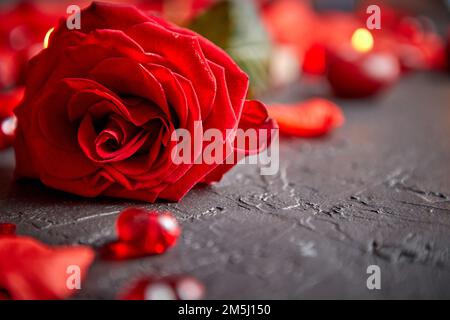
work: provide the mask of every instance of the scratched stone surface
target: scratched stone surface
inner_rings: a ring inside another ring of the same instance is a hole
[[[326,138],[310,140],[283,138],[280,147],[281,164],[279,174],[272,176],[260,176],[258,167],[246,165],[235,168],[219,183],[213,186],[194,190],[180,203],[145,204],[111,199],[85,199],[49,189],[36,182],[12,182],[13,152],[0,153],[0,219],[17,223],[19,234],[30,235],[50,244],[86,244],[97,247],[115,238],[114,223],[119,211],[131,205],[172,211],[182,225],[183,233],[178,245],[164,255],[122,262],[108,262],[96,260],[77,298],[112,299],[132,281],[145,275],[191,274],[205,283],[208,299],[382,298],[450,298],[450,79],[444,75],[416,75],[405,78],[392,90],[374,100],[337,101],[343,106],[348,121],[345,126]],[[304,85],[291,87],[266,97],[267,101],[294,101],[325,91]],[[366,268],[373,263],[381,267],[381,290],[367,290],[366,285]]]

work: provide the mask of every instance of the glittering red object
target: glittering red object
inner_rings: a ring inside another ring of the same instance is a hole
[[[102,249],[102,256],[109,259],[127,259],[156,254],[162,254],[175,244],[181,232],[180,228],[176,220],[171,213],[167,212],[160,213],[155,211],[148,211],[144,209],[136,208],[130,208],[123,211],[120,215],[117,221],[117,231],[119,240],[105,245]]]
[[[143,238],[146,234],[150,216],[148,211],[144,209],[138,208],[129,208],[121,212],[116,222],[116,227],[118,236],[121,241],[135,241]]]
[[[12,223],[0,223],[0,236],[3,235],[15,235],[16,231],[16,225]]]
[[[117,230],[120,241],[131,243],[140,247],[144,247],[146,252],[159,254],[164,252],[170,247],[174,245],[180,234],[180,229],[176,220],[171,213],[167,212],[160,213],[155,211],[147,211],[143,209],[131,208],[121,213],[117,222]]]
[[[139,281],[128,291],[121,296],[121,300],[199,300],[205,295],[205,289],[202,283],[201,283],[195,278],[188,276],[172,276],[174,277],[158,278],[146,278]]]

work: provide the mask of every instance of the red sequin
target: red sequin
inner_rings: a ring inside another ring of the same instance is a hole
[[[148,211],[144,209],[133,208],[122,211],[117,221],[117,231],[119,240],[105,245],[102,249],[102,256],[109,259],[124,259],[156,254],[162,254],[175,244],[181,232],[178,223],[171,213],[167,212],[159,213],[155,211]]]
[[[0,235],[15,235],[16,231],[16,225],[12,223],[0,223]]]
[[[138,281],[132,288],[121,297],[122,300],[198,300],[204,297],[205,291],[203,284],[193,277],[187,276],[173,276],[175,277],[157,278],[148,278]]]

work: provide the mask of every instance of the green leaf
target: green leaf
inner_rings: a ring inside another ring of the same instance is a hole
[[[269,72],[269,66],[271,50],[271,44],[267,33],[258,14],[257,9],[252,1],[232,0],[223,0],[215,4],[194,20],[188,27],[194,31],[204,36],[226,51],[245,72],[249,75],[250,81],[250,95],[259,95],[267,89],[270,81]]]

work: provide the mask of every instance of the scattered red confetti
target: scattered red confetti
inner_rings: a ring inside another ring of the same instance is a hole
[[[201,283],[195,278],[188,276],[173,276],[175,277],[157,278],[148,278],[138,281],[131,290],[122,295],[121,300],[199,300],[205,295],[205,289],[202,283]]]
[[[50,247],[31,238],[25,237],[14,237],[4,236],[0,238],[0,299],[29,300],[58,299],[63,299],[68,297],[76,292],[68,288],[67,283],[69,274],[67,272],[69,266],[78,266],[80,269],[80,277],[83,278],[86,274],[88,269],[94,258],[94,252],[91,248],[83,246],[71,247]]]
[[[335,104],[325,99],[316,98],[292,105],[273,105],[268,107],[270,117],[274,118],[278,123],[281,134],[303,137],[316,137],[326,134],[335,128],[342,126],[345,120],[344,116],[340,108]]]
[[[0,223],[0,236],[3,235],[15,235],[16,231],[16,225],[12,223]]]
[[[144,209],[136,208],[130,208],[123,211],[120,215],[117,221],[117,231],[119,240],[105,245],[102,249],[102,256],[108,259],[125,259],[156,254],[162,254],[175,244],[181,232],[180,228],[176,220],[171,213],[167,212],[160,213],[156,211],[148,211]]]

